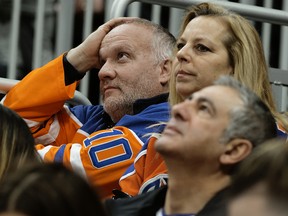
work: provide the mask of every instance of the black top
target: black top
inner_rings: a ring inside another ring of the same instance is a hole
[[[165,198],[167,190],[167,186],[163,186],[163,187],[156,190],[139,195],[129,198],[118,199],[114,200],[115,199],[109,199],[104,202],[108,215],[113,216],[149,216],[156,215],[156,213],[159,209],[164,207]],[[217,193],[204,207],[196,216],[227,216],[226,209],[226,194],[227,188]]]

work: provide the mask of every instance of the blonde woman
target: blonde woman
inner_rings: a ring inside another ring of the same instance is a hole
[[[216,67],[208,67],[207,74],[203,74],[203,71],[197,71],[197,76],[182,81],[178,76],[179,71],[174,71],[174,76],[171,76],[170,87],[170,102],[172,106],[184,100],[188,94],[211,84],[219,74],[227,73],[227,72],[257,94],[269,108],[277,121],[279,127],[286,132],[288,131],[288,121],[286,117],[278,113],[276,109],[272,94],[271,86],[269,82],[268,70],[261,41],[257,32],[250,22],[243,17],[214,4],[208,3],[203,3],[190,9],[184,19],[180,32],[180,37],[177,44],[177,57],[182,66],[184,61],[193,68],[191,61],[184,56],[184,44],[189,46],[189,42],[185,43],[185,37],[183,33],[189,33],[189,29],[195,32],[191,27],[191,21],[198,17],[205,18],[204,23],[214,18],[214,22],[219,24],[219,26],[214,26],[214,29],[206,29],[201,26],[199,28],[203,30],[202,35],[196,35],[200,37],[212,33],[217,30],[220,41],[228,56],[228,63],[232,70],[230,71],[224,70],[217,74],[215,74]],[[208,55],[198,55],[197,59],[193,57],[193,60],[199,64],[199,59],[206,60],[207,65],[212,60],[209,52],[217,54],[214,46],[218,42],[207,36],[206,40],[213,40],[214,44],[210,45],[204,43],[205,39],[202,40],[204,44],[190,44],[203,49],[212,49],[203,52],[208,52]],[[188,40],[195,40],[192,35]],[[225,29],[221,32],[221,25]]]

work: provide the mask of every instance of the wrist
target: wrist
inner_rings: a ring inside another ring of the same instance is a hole
[[[85,73],[89,70],[93,68],[92,64],[89,62],[91,62],[83,52],[76,50],[78,48],[73,48],[67,53],[66,57],[68,62],[80,73]]]
[[[67,59],[67,53],[63,55],[63,62],[64,72],[65,82],[65,86],[67,86],[75,82],[76,81],[78,81],[84,77],[86,73],[79,73],[77,69],[71,64],[70,63]]]

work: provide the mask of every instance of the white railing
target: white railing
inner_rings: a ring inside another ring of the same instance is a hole
[[[73,32],[73,17],[75,4],[75,0],[59,0],[59,9],[57,14],[56,39],[56,45],[55,52],[53,58],[72,48],[72,44]],[[13,0],[13,7],[11,25],[10,50],[7,78],[12,79],[16,79],[17,75],[17,64],[18,48],[19,32],[20,20],[21,0]],[[34,28],[35,30],[33,48],[33,55],[32,70],[39,67],[48,62],[43,62],[42,56],[43,46],[43,38],[45,22],[45,0],[38,0],[37,5],[36,16]],[[84,40],[92,31],[93,0],[86,0],[86,6],[84,22],[83,35]],[[80,90],[86,97],[88,94],[88,85],[89,73],[82,81],[80,86]]]
[[[279,70],[269,69],[271,83],[278,83],[277,87],[275,91],[277,96],[277,107],[281,110],[287,110],[287,81],[284,81],[288,74],[288,63],[287,59],[288,53],[288,1],[283,1],[283,9],[279,10],[271,9],[273,0],[264,0],[264,7],[255,6],[255,0],[241,0],[237,3],[221,0],[216,0],[217,4],[222,5],[254,21],[259,21],[263,22],[262,27],[262,34],[261,34],[265,55],[269,57],[270,47],[271,24],[276,24],[281,25],[281,32],[279,56]],[[157,23],[160,23],[160,10],[161,6],[166,6],[170,7],[170,12],[169,31],[176,36],[178,32],[182,16],[185,8],[189,6],[203,2],[203,0],[105,0],[105,19],[106,21],[114,17],[124,16],[126,10],[128,11],[127,16],[140,16],[140,3],[148,3],[152,5],[152,16],[151,20]],[[73,28],[73,17],[75,5],[75,0],[58,0],[59,8],[57,15],[56,38],[55,51],[52,57],[55,57],[72,48]],[[18,45],[20,20],[21,0],[13,0],[13,7],[11,23],[11,31],[8,68],[7,78],[16,80],[17,68]],[[32,67],[35,68],[39,67],[46,63],[42,58],[43,46],[43,26],[45,26],[45,17],[44,12],[46,0],[38,0],[34,30],[33,56]],[[89,35],[92,29],[93,0],[86,0],[86,8],[84,16],[83,33],[83,40]],[[89,72],[81,82],[79,91],[88,98],[89,84]],[[4,84],[0,81],[0,91]],[[277,76],[277,80],[273,79]]]
[[[288,25],[288,13],[284,11],[268,8],[261,7],[252,5],[237,3],[225,1],[197,0],[118,0],[113,3],[110,15],[110,17],[119,17],[124,15],[125,11],[132,2],[138,2],[154,4],[164,6],[168,6],[170,7],[184,9],[192,5],[198,4],[202,2],[215,2],[220,5],[224,6],[252,20],[265,22],[283,25]]]

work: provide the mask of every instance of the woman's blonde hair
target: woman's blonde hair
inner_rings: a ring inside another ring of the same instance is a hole
[[[227,25],[229,30],[225,36],[223,36],[223,42],[228,52],[230,63],[234,70],[232,76],[248,87],[258,95],[270,109],[277,122],[288,132],[288,121],[279,113],[276,110],[275,104],[273,99],[271,86],[269,80],[268,73],[268,69],[261,41],[258,33],[252,24],[248,20],[243,17],[220,6],[209,3],[201,3],[201,4],[191,7],[187,12],[182,23],[179,35],[182,35],[186,27],[191,20],[197,17],[202,16],[216,17],[224,21]],[[183,100],[178,94],[176,90],[176,79],[174,74],[172,74],[170,82],[170,93],[169,98],[171,105],[177,104]]]

